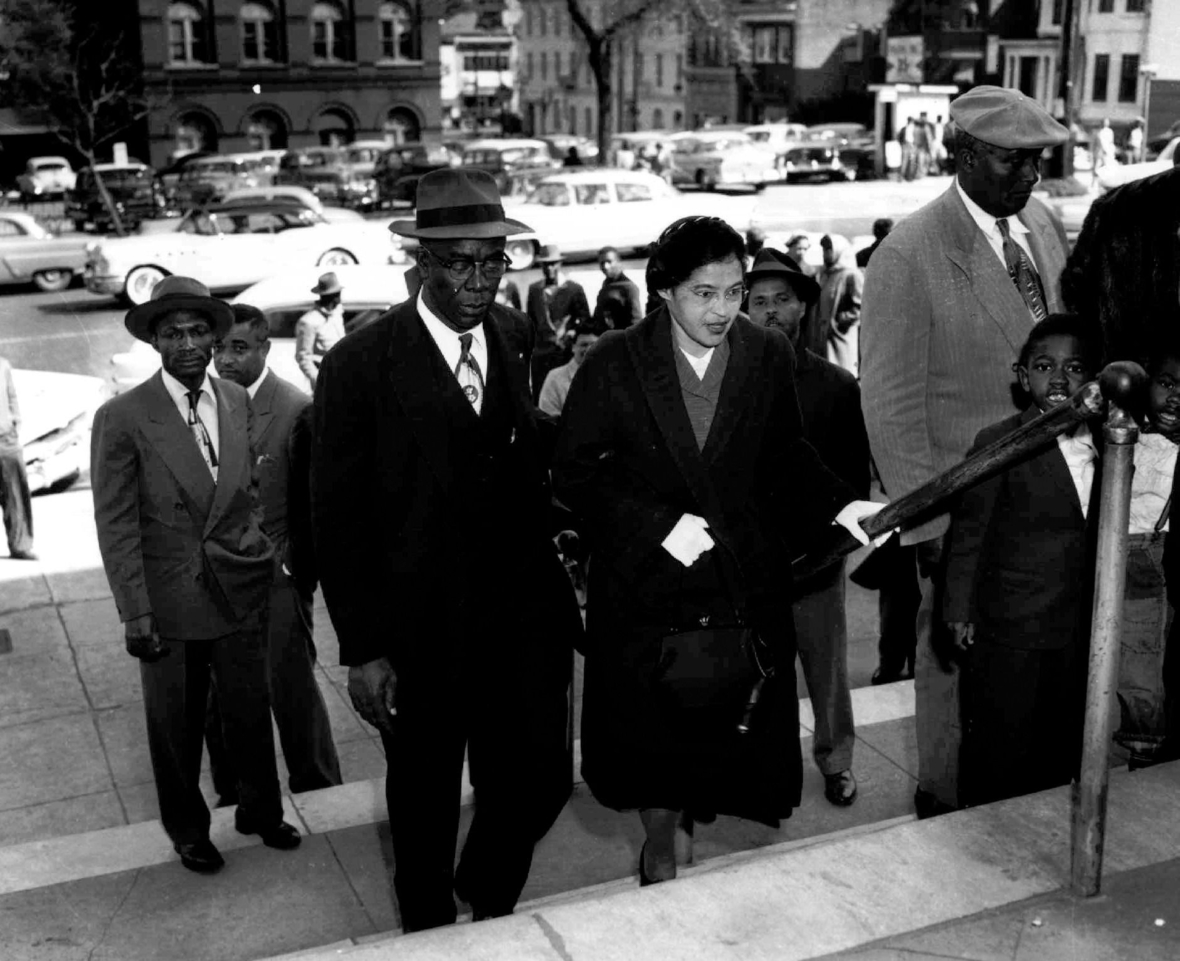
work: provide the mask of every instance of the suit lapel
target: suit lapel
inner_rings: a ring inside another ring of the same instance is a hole
[[[213,502],[206,522],[205,533],[209,533],[223,514],[234,494],[249,452],[247,433],[247,410],[245,404],[233,399],[217,378],[211,378],[210,383],[217,398],[219,431],[218,478]]]
[[[1040,275],[1046,299],[1046,306],[1049,313],[1059,312],[1062,308],[1059,279],[1064,268],[1065,263],[1062,249],[1057,237],[1050,224],[1042,216],[1035,216],[1030,208],[1026,207],[1019,216],[1020,221],[1029,229],[1029,241],[1033,256],[1034,263]]]
[[[275,420],[274,401],[277,390],[276,374],[269,370],[251,402],[254,416],[253,427],[254,435],[252,439],[255,448],[262,450],[268,432]]]
[[[165,463],[180,487],[185,490],[196,504],[207,510],[215,492],[214,480],[201,454],[191,430],[164,385],[161,372],[157,372],[145,385],[144,393],[146,420],[142,425],[146,436],[152,447]]]

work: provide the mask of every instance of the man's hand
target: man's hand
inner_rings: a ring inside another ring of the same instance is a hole
[[[974,624],[969,622],[947,622],[946,626],[954,649],[964,654],[973,643],[975,638]]]
[[[714,541],[708,533],[708,525],[704,518],[689,514],[684,514],[680,518],[661,546],[685,567],[691,567],[701,555],[714,547]]]
[[[868,536],[862,527],[859,521],[872,517],[887,505],[870,501],[856,500],[847,504],[836,516],[833,523],[843,527],[861,544],[866,546],[870,543]],[[889,531],[876,538],[873,542],[874,547],[880,547],[895,531]]]
[[[353,706],[365,721],[380,731],[392,735],[394,730],[393,719],[397,714],[396,699],[397,676],[387,658],[380,658],[362,665],[351,667],[349,671],[348,690]]]
[[[157,632],[154,617],[150,612],[125,622],[125,640],[127,653],[147,663],[156,662],[169,654],[170,648],[163,644]]]

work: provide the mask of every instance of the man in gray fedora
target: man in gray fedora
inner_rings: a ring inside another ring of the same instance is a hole
[[[152,345],[161,356],[161,370],[131,390],[104,403],[95,414],[92,431],[91,472],[96,526],[104,567],[125,632],[128,653],[140,660],[148,740],[163,826],[186,868],[203,873],[217,871],[224,862],[209,837],[210,815],[199,785],[206,705],[211,677],[221,699],[223,724],[239,776],[235,824],[239,833],[260,835],[266,845],[287,850],[300,844],[300,836],[283,818],[270,718],[266,665],[266,614],[274,567],[273,546],[261,528],[251,443],[252,413],[245,388],[207,376],[215,338],[223,337],[233,323],[233,311],[196,280],[171,275],[157,284],[149,301],[130,310],[124,322],[131,335]]]
[[[493,179],[486,172],[449,167],[425,175],[418,185],[416,220],[395,220],[390,230],[419,240],[417,263],[422,283],[417,295],[343,340],[323,359],[314,403],[313,524],[325,599],[340,644],[340,663],[349,666],[349,694],[360,715],[382,736],[388,767],[386,792],[396,868],[394,884],[404,931],[453,923],[456,893],[477,919],[511,913],[528,876],[534,845],[553,824],[572,788],[565,726],[572,645],[580,637],[581,621],[572,588],[553,547],[549,518],[551,498],[539,414],[530,402],[527,365],[509,345],[494,294],[508,266],[504,238],[530,229],[506,217]],[[456,870],[455,863],[461,777],[466,750],[476,797],[474,817]]]

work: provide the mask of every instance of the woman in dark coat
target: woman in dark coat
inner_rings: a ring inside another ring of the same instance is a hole
[[[648,265],[648,287],[658,291],[663,305],[627,331],[608,332],[585,359],[567,400],[553,473],[559,498],[581,517],[592,539],[588,594],[588,643],[582,733],[583,775],[599,802],[618,810],[639,809],[648,836],[640,860],[641,883],[676,876],[675,830],[724,812],[776,826],[799,802],[802,773],[794,674],[791,561],[836,519],[864,541],[857,521],[881,507],[864,501],[827,469],[804,439],[793,378],[794,358],[788,338],[737,317],[745,288],[742,237],[718,218],[694,217],[675,222],[661,236]],[[736,709],[721,681],[749,670],[747,650],[682,647],[685,631],[728,627],[740,623],[755,628],[777,673],[764,684],[747,733],[738,733],[749,682]],[[675,681],[677,656],[708,684],[710,711],[690,708]]]

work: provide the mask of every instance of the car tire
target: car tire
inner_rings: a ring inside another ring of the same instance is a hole
[[[39,290],[45,292],[59,292],[68,288],[73,280],[73,271],[64,268],[39,271],[33,274],[32,281]]]
[[[150,300],[152,290],[158,282],[168,275],[167,271],[153,265],[142,265],[132,269],[128,274],[124,286],[124,290],[121,299],[132,306],[138,306]]]
[[[317,267],[343,266],[358,264],[357,258],[347,250],[336,248],[329,250],[321,256],[317,262]]]
[[[529,240],[508,241],[505,251],[511,262],[510,270],[526,270],[534,264],[536,256],[536,246],[534,242]]]

